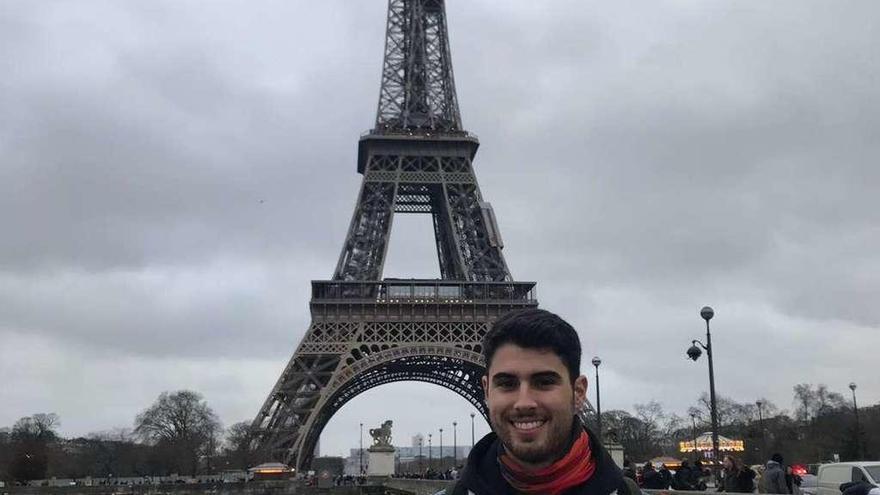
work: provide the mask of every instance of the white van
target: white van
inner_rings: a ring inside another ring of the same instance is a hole
[[[817,495],[840,495],[840,485],[844,483],[856,481],[864,481],[880,487],[880,461],[874,462],[847,462],[827,464],[820,465],[818,469],[817,490]]]

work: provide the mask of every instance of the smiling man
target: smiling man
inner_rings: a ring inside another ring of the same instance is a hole
[[[488,370],[482,381],[493,431],[479,441],[470,454],[460,480],[444,492],[450,495],[548,494],[636,495],[640,493],[636,484],[624,477],[607,452],[575,414],[586,401],[588,379],[580,373],[581,347],[577,332],[557,315],[543,310],[533,309],[508,314],[496,321],[484,340],[483,353]]]

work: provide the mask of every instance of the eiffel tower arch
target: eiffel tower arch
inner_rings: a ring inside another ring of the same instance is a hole
[[[286,462],[300,470],[309,465],[321,431],[342,406],[365,390],[396,381],[418,381],[436,384],[459,394],[487,418],[480,381],[485,369],[480,353],[482,339],[495,319],[512,310],[537,307],[534,282],[514,282],[502,253],[503,244],[492,207],[481,195],[472,163],[480,141],[462,128],[451,63],[444,0],[389,0],[381,89],[375,126],[359,139],[357,171],[364,177],[347,234],[332,280],[312,281],[310,327],[251,425],[265,458]],[[432,216],[441,280],[381,278],[393,220],[397,212]]]

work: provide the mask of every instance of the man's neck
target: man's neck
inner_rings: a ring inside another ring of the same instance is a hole
[[[534,463],[525,461],[516,457],[512,454],[508,452],[508,455],[523,467],[524,471],[531,473],[539,471],[551,465],[560,459],[564,456],[565,452],[563,452],[553,458],[552,460],[548,461]]]

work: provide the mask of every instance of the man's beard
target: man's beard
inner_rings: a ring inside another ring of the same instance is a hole
[[[576,423],[573,417],[567,418],[552,417],[543,427],[548,429],[536,441],[524,442],[516,439],[515,427],[506,419],[501,419],[502,425],[493,425],[507,453],[520,461],[531,464],[551,464],[565,455],[572,439],[573,429]]]

